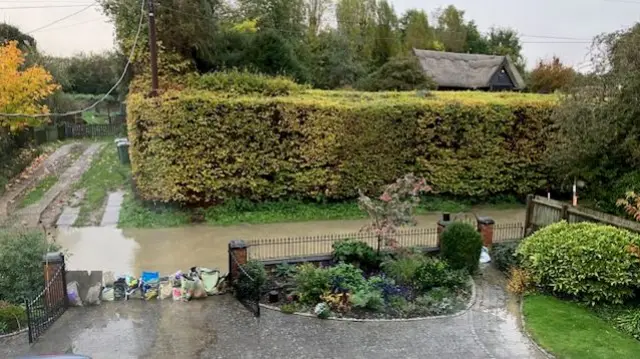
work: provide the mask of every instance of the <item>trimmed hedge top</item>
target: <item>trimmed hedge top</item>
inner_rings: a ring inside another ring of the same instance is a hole
[[[132,93],[128,99],[128,121],[131,144],[132,167],[141,196],[147,200],[172,201],[195,204],[218,202],[234,198],[257,200],[292,198],[307,199],[327,198],[337,200],[356,197],[359,189],[367,193],[377,193],[381,187],[410,172],[423,176],[437,191],[454,195],[478,197],[502,193],[523,195],[544,187],[547,178],[543,156],[551,127],[551,115],[555,103],[552,96],[474,93],[438,93],[423,98],[414,93],[369,93],[307,90],[295,95],[268,97],[256,95],[229,96],[206,91],[186,90],[168,92],[157,98],[146,99],[140,94]]]

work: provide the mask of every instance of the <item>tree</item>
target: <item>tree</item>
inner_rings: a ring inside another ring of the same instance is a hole
[[[238,0],[239,8],[244,19],[257,19],[259,28],[279,31],[282,37],[286,38],[293,42],[303,38],[305,13],[306,5],[304,0]],[[317,20],[323,14],[318,10],[315,15]]]
[[[122,56],[114,52],[107,52],[100,54],[81,54],[74,56],[68,60],[67,71],[70,83],[68,87],[63,89],[68,92],[87,94],[105,94],[114,86],[121,74],[125,61]]]
[[[424,11],[412,9],[406,12],[400,21],[403,45],[406,50],[410,50],[414,48],[419,49],[433,49],[434,43],[434,38],[433,29],[430,27],[427,14]]]
[[[478,28],[474,21],[470,21],[465,25],[466,39],[466,52],[474,54],[490,54],[490,47],[489,40],[479,32]]]
[[[309,37],[313,37],[317,36],[325,20],[326,14],[327,12],[333,4],[333,0],[305,0],[305,10],[307,18],[307,29]]]
[[[411,56],[409,57],[400,57],[394,58],[372,73],[358,84],[358,88],[367,91],[408,91],[417,89],[426,90],[435,88],[436,86],[432,79],[426,75],[415,57]]]
[[[561,63],[560,59],[554,56],[549,62],[540,61],[535,69],[531,73],[529,77],[529,87],[532,92],[543,93],[552,93],[558,90],[567,90],[572,84],[575,77],[575,72],[571,67],[565,66]]]
[[[521,53],[522,51],[522,45],[519,36],[515,30],[508,28],[492,28],[489,33],[488,38],[489,51],[491,54],[504,56],[507,55],[511,58],[515,65],[521,73],[524,73],[525,61]]]
[[[464,52],[466,46],[467,36],[467,28],[464,22],[464,11],[457,9],[454,5],[449,5],[448,7],[441,11],[437,17],[438,25],[436,32],[438,41],[439,41],[443,44],[445,51],[454,52]]]
[[[34,66],[21,70],[25,60],[24,54],[18,47],[17,41],[11,41],[0,47],[0,113],[48,114],[48,108],[40,103],[59,87],[53,83],[53,78],[42,66]],[[35,118],[5,117],[0,116],[0,127],[8,127],[13,131],[20,129],[28,125],[36,126],[46,121],[46,117]]]
[[[362,77],[365,71],[362,65],[357,61],[355,52],[349,45],[348,40],[338,34],[334,29],[330,31],[323,32],[318,35],[317,40],[313,43],[312,54],[312,64],[311,73],[313,77],[313,83],[314,87],[326,89],[338,88],[352,86]]]
[[[252,68],[262,73],[272,75],[286,75],[294,78],[301,82],[306,82],[309,77],[307,69],[303,66],[295,52],[292,44],[276,30],[262,30],[257,33],[244,55],[246,60]]]
[[[617,181],[633,171],[640,163],[640,125],[637,120],[640,116],[640,99],[637,95],[640,91],[640,58],[636,55],[640,50],[640,23],[629,29],[599,36],[593,41],[591,61],[594,72],[584,79],[589,81],[584,84],[578,83],[570,89],[554,113],[554,122],[558,125],[549,149],[549,161],[558,177],[558,181],[567,180],[572,182],[575,177],[584,180],[595,196],[602,190],[616,185]],[[613,203],[624,193],[620,193],[614,198],[603,199]]]
[[[376,11],[377,21],[374,34],[374,45],[372,55],[373,65],[377,67],[386,63],[389,59],[397,54],[399,50],[399,39],[397,35],[398,21],[395,11],[391,5],[385,0],[381,0],[378,4]]]
[[[338,33],[348,41],[349,45],[356,54],[359,61],[364,62],[371,60],[376,21],[376,5],[374,0],[338,0],[336,6],[336,17]]]

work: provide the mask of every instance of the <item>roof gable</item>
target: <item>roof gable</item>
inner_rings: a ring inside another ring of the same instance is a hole
[[[516,67],[508,56],[469,54],[444,52],[427,50],[413,49],[414,54],[418,59],[425,73],[431,77],[440,87],[467,88],[485,88],[490,87],[491,80],[496,72],[500,70],[504,67],[515,85],[516,89],[524,88],[524,82]]]

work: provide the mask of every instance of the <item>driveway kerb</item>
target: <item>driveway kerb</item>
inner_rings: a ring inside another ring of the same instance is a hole
[[[472,277],[470,277],[471,289],[472,291],[470,299],[466,307],[462,310],[453,314],[447,315],[432,316],[426,317],[407,318],[385,319],[370,319],[348,318],[330,317],[322,320],[329,320],[351,322],[404,322],[421,321],[433,319],[454,318],[463,315],[469,311],[475,303],[476,299],[476,287],[475,282]],[[279,307],[266,304],[260,303],[260,307],[270,310],[282,312]],[[312,318],[317,318],[317,316],[310,313],[299,312],[295,312],[290,315],[295,315]]]

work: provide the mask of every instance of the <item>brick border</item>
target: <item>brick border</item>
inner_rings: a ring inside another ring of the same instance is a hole
[[[369,319],[347,318],[330,317],[326,319],[320,319],[314,314],[302,312],[296,312],[286,315],[295,315],[323,320],[331,320],[349,322],[406,322],[436,319],[451,318],[461,316],[469,312],[476,301],[476,287],[475,282],[471,276],[469,276],[469,281],[471,285],[471,295],[468,303],[466,307],[458,312],[448,315],[431,316],[425,317],[408,318],[386,319]],[[263,308],[274,311],[281,312],[279,307],[261,303],[259,305]]]

